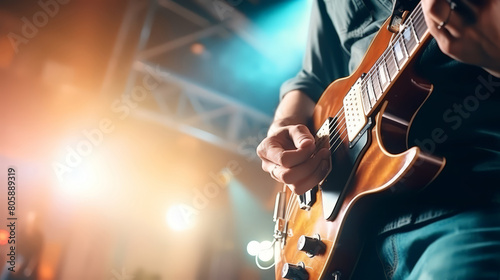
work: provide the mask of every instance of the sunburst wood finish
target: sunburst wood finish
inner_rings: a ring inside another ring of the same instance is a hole
[[[399,73],[397,78],[376,104],[369,115],[374,121],[372,128],[368,130],[368,142],[352,174],[341,198],[340,210],[333,221],[326,220],[323,213],[322,192],[318,191],[316,201],[309,211],[300,209],[297,195],[288,193],[289,197],[286,216],[287,225],[285,242],[277,242],[275,247],[276,279],[281,279],[281,271],[285,263],[296,264],[303,261],[310,280],[335,279],[332,274],[339,270],[342,279],[349,279],[355,266],[362,247],[366,228],[375,217],[376,213],[399,193],[405,196],[421,189],[434,179],[444,166],[444,159],[431,156],[424,153],[417,147],[407,148],[407,137],[409,128],[415,115],[432,91],[432,87],[414,73],[412,59]],[[357,70],[349,77],[333,82],[327,89],[319,101],[313,116],[312,131],[320,128],[327,118],[336,116],[342,108],[343,98],[350,88],[363,73],[367,73],[386,49],[394,34],[387,31],[387,22],[376,36]],[[300,235],[312,236],[318,233],[326,247],[325,252],[311,258],[296,248]],[[349,140],[343,139],[340,149],[349,150]],[[423,41],[427,41],[431,38],[427,33]]]

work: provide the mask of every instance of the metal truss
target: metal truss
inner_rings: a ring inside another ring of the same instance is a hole
[[[156,77],[160,77],[160,85],[151,92],[159,108],[146,109],[142,108],[133,111],[136,117],[164,125],[190,135],[228,150],[251,158],[257,144],[265,135],[271,120],[269,116],[218,93],[210,90],[160,68],[139,62],[135,64],[134,69],[147,77],[154,69]]]
[[[233,9],[232,21],[221,17],[214,22],[203,17],[176,2],[169,0],[158,0],[150,2],[138,44],[135,59],[124,94],[130,96],[137,86],[147,88],[151,93],[156,103],[156,108],[144,106],[138,108],[133,111],[135,117],[160,124],[187,134],[235,153],[254,159],[255,147],[264,136],[271,121],[271,117],[248,106],[225,94],[211,90],[184,77],[173,74],[169,69],[159,67],[160,63],[154,60],[170,51],[177,48],[190,45],[200,39],[223,32],[235,32],[238,25],[234,22],[242,22],[242,16],[232,7],[227,7],[225,11]],[[167,9],[200,27],[197,31],[160,44],[149,48],[145,50],[154,22],[155,13],[157,9]],[[150,78],[154,79],[156,86],[150,87],[140,82]],[[201,8],[210,9],[213,1],[205,0]],[[249,42],[253,40],[248,36],[242,37]],[[222,5],[223,1],[218,1],[217,5]]]

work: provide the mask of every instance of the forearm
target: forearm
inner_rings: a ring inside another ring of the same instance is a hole
[[[273,122],[270,127],[269,134],[271,134],[276,129],[283,126],[297,124],[307,124],[311,118],[315,105],[314,101],[309,98],[305,93],[299,90],[294,90],[287,93],[283,98],[277,108],[276,111]]]

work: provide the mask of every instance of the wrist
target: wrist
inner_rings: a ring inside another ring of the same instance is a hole
[[[274,132],[285,126],[302,124],[307,125],[311,119],[315,105],[315,103],[303,92],[299,90],[295,90],[285,94],[285,95],[278,106],[272,123],[269,128],[268,135],[274,134]]]

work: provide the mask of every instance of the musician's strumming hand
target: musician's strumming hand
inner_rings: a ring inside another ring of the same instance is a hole
[[[440,48],[444,53],[457,60],[482,67],[491,74],[500,77],[500,1],[496,0],[478,0],[474,1],[466,0],[422,0],[422,5],[426,22],[430,32],[436,40]]]
[[[302,93],[296,91],[287,94],[283,99],[278,107],[274,121],[269,130],[268,135],[260,144],[257,148],[257,153],[262,160],[262,169],[267,172],[277,181],[286,184],[294,193],[301,194],[314,187],[324,178],[330,167],[330,151],[326,148],[317,149],[314,137],[309,130],[304,124],[310,117],[315,104]],[[300,112],[293,113],[297,108],[301,108]]]

